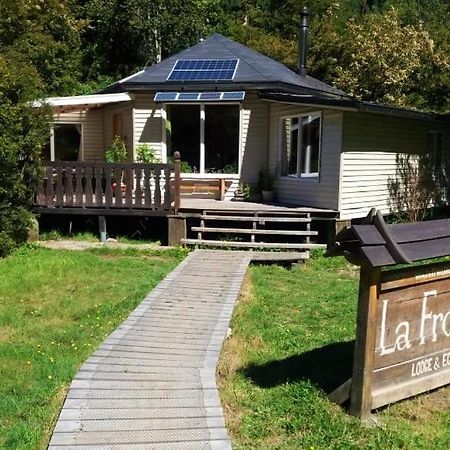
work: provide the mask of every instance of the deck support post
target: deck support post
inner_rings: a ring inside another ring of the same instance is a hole
[[[181,244],[183,239],[187,238],[186,218],[182,216],[176,215],[168,216],[168,246],[177,246]]]
[[[107,242],[106,222],[106,220],[105,216],[99,215],[98,219],[99,223],[99,230],[101,243],[104,244]]]

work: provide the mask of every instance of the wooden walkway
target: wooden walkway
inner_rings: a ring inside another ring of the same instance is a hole
[[[113,332],[81,368],[72,383],[49,445],[50,450],[65,449],[113,450],[154,449],[175,450],[218,449],[231,449],[215,380],[215,371],[220,351],[247,266],[251,258],[251,252],[197,250],[192,253],[147,296],[120,327]]]

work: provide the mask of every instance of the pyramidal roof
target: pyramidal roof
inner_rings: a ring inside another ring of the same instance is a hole
[[[208,38],[185,50],[124,79],[119,81],[105,89],[103,92],[117,92],[129,90],[152,89],[164,89],[171,90],[183,88],[192,89],[213,89],[217,87],[234,89],[238,87],[243,88],[268,89],[275,87],[292,92],[320,94],[335,97],[349,97],[345,93],[312,77],[299,75],[284,65],[249,48],[216,33]],[[216,81],[171,81],[167,80],[178,59],[239,59],[235,75],[232,80]]]

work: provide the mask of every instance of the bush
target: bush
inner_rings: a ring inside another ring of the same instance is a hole
[[[147,144],[141,144],[136,147],[136,149],[137,161],[141,163],[147,164],[156,163],[160,162],[159,158],[156,156],[155,152],[151,146]]]
[[[109,147],[105,152],[105,159],[107,163],[123,162],[127,161],[128,155],[126,147],[121,137],[119,136],[115,136],[113,141]]]

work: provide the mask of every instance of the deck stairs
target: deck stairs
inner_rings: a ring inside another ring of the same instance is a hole
[[[326,245],[314,243],[313,239],[317,238],[318,232],[311,229],[311,213],[296,212],[262,211],[227,211],[204,211],[199,217],[199,223],[190,228],[190,236],[181,242],[187,245],[198,247],[210,247],[242,250],[271,251],[281,251],[291,253],[292,259],[305,259],[309,257],[309,250],[315,248],[324,248]],[[283,257],[288,258],[287,253]]]

